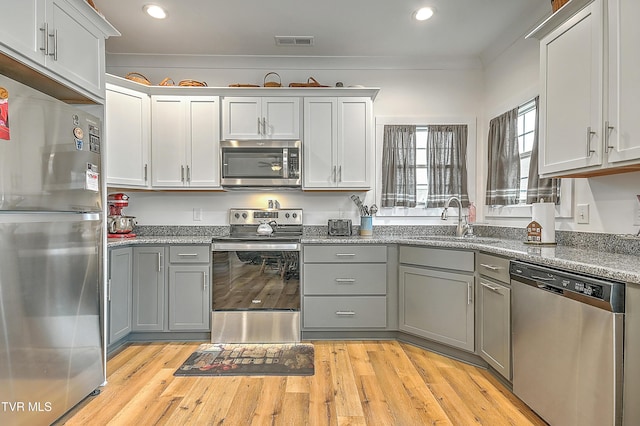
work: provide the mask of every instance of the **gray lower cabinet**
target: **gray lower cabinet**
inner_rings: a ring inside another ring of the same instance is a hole
[[[133,318],[132,331],[165,331],[166,272],[165,263],[165,247],[147,246],[133,247],[134,262],[133,267]]]
[[[133,255],[132,248],[128,247],[123,248],[109,249],[109,256],[108,301],[107,316],[108,314],[108,339],[107,344],[115,343],[130,333],[132,324],[132,275]]]
[[[142,246],[133,248],[134,261],[133,268],[133,322],[132,331],[145,332],[190,331],[210,331],[210,270],[210,245],[171,245],[166,247]]]
[[[512,377],[511,366],[511,294],[509,270],[509,259],[480,252],[477,256],[477,264],[476,268],[479,274],[479,285],[477,289],[476,318],[478,322],[476,331],[478,354],[494,369],[506,379],[510,381]]]
[[[311,245],[303,247],[303,300],[302,313],[304,330],[315,330],[384,329],[388,326],[387,309],[388,298],[387,267],[387,247],[375,245]]]
[[[511,380],[511,328],[510,299],[511,289],[507,286],[496,283],[481,277],[480,282],[478,306],[479,314],[479,346],[480,356],[497,371],[508,380]]]
[[[210,287],[210,246],[170,246],[168,315],[169,331],[206,331],[210,329],[211,306]]]
[[[474,252],[400,246],[399,287],[399,330],[467,351],[474,351],[474,282]],[[442,268],[446,267],[458,269],[451,271]]]

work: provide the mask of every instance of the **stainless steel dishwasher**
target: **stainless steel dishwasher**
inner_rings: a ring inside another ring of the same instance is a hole
[[[512,298],[513,392],[551,425],[596,425],[621,425],[622,407],[622,379],[624,299],[625,284],[566,272],[513,260],[510,265]]]

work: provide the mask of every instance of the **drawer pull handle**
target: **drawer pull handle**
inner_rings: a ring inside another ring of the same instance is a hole
[[[336,253],[335,255],[338,257],[350,257],[355,256],[355,253]]]
[[[356,280],[352,278],[337,278],[334,280],[338,283],[355,283]]]
[[[336,315],[339,316],[354,316],[355,314],[355,312],[353,311],[336,311]]]
[[[497,271],[504,268],[497,267],[492,265],[484,264],[479,264],[483,267],[489,269],[493,271]]]
[[[481,283],[482,286],[487,288],[492,291],[498,293],[500,292],[500,289],[497,287],[492,286],[484,283]]]
[[[195,257],[193,256],[197,257],[199,255],[196,253],[178,253],[178,256],[184,256]]]

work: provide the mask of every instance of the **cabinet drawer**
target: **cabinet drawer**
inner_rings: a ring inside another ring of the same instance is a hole
[[[169,253],[170,263],[209,263],[209,258],[211,250],[211,246],[207,245],[187,245],[183,246],[169,246]]]
[[[484,253],[479,253],[477,256],[477,267],[476,269],[481,275],[489,277],[506,284],[510,284],[509,265],[509,259]]]
[[[304,295],[386,295],[386,264],[337,264],[333,265],[319,264],[305,264],[303,269],[304,285]]]
[[[385,263],[387,260],[387,250],[386,246],[345,245],[344,245],[312,245],[308,246],[304,246],[304,262],[317,262],[346,263],[369,262],[378,262]]]
[[[399,251],[400,263],[422,266],[472,272],[474,271],[474,252],[468,251],[451,250],[421,247],[416,247],[400,246]]]
[[[308,328],[386,328],[386,296],[352,296],[348,297],[328,296],[309,296],[304,298],[303,307],[303,327]]]

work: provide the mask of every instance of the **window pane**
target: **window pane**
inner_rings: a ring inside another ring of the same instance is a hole
[[[426,200],[428,192],[426,188],[422,188],[418,187],[416,190],[417,203],[422,205],[426,204]]]
[[[531,157],[524,157],[526,158],[521,158],[521,178],[528,177],[529,171],[530,161]]]
[[[428,183],[427,176],[427,169],[423,167],[424,168],[416,168],[416,184],[418,185],[423,184],[421,185],[425,185]]]
[[[524,146],[524,136],[519,136],[518,139],[519,149],[520,153],[523,153],[525,151]]]
[[[416,149],[416,165],[419,166],[425,167],[426,165],[426,149]]]
[[[427,145],[427,135],[428,133],[426,129],[416,129],[416,147],[419,149],[425,149]]]
[[[529,152],[533,149],[534,135],[535,135],[532,131],[531,133],[527,133],[524,137],[524,143],[523,147],[524,147],[521,152]]]
[[[519,114],[517,120],[517,130],[518,134],[522,134],[524,131],[524,115]]]
[[[525,125],[524,130],[526,132],[531,132],[535,130],[535,107],[534,109],[526,113],[524,116]]]

